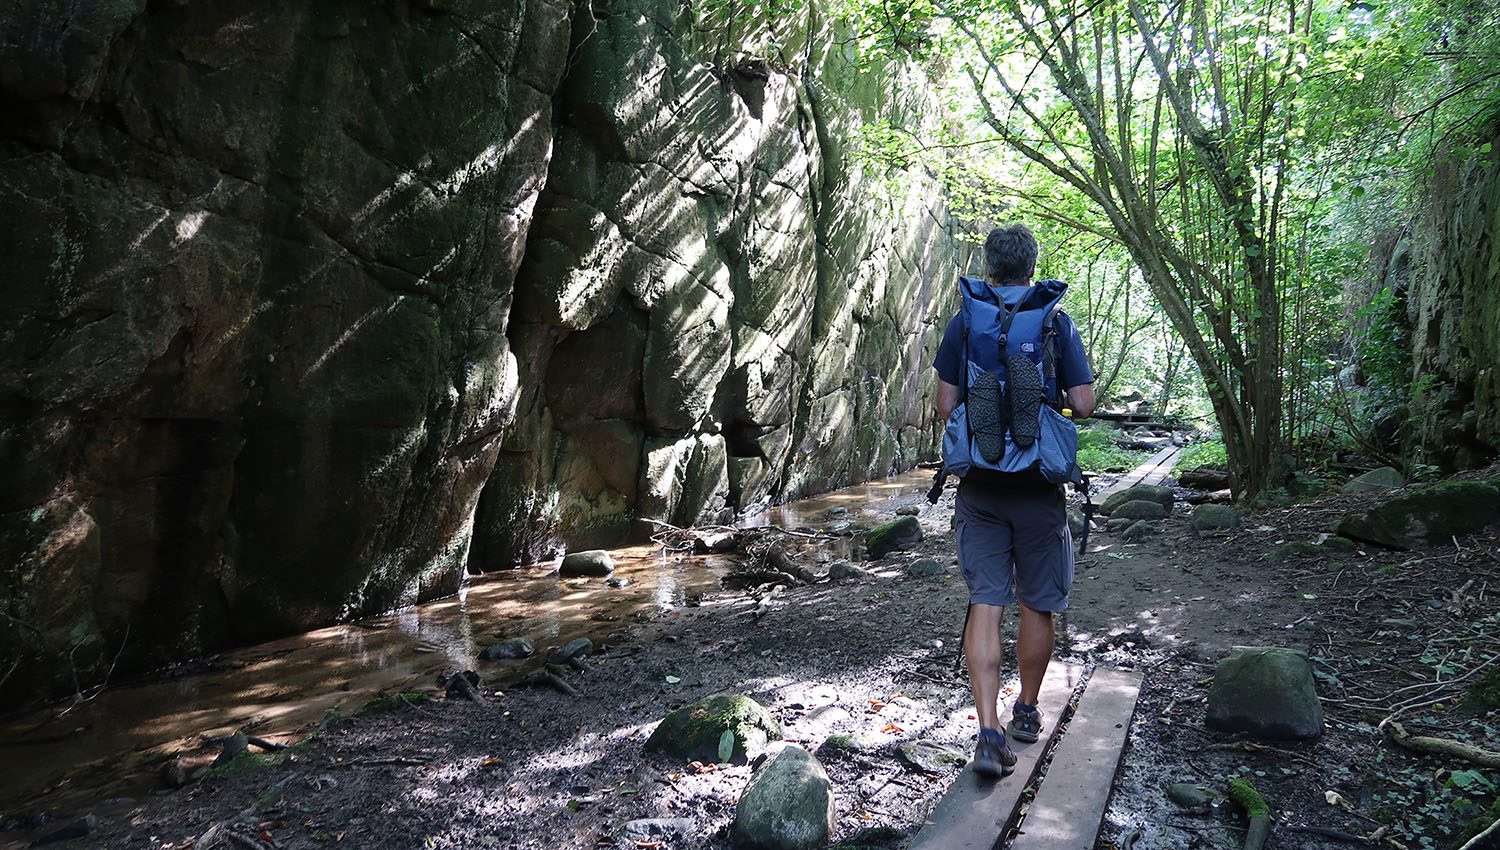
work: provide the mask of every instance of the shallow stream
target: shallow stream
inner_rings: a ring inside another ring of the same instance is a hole
[[[0,759],[10,768],[0,772],[0,821],[23,812],[76,813],[115,799],[121,805],[161,787],[161,771],[176,758],[188,772],[211,762],[220,748],[216,741],[237,731],[285,744],[301,740],[332,710],[348,715],[379,694],[440,691],[442,677],[456,670],[475,669],[489,687],[501,687],[538,668],[549,649],[581,636],[602,643],[621,643],[634,622],[661,616],[720,588],[720,578],[739,564],[734,555],[691,556],[648,545],[614,550],[615,576],[629,580],[623,588],[610,587],[601,579],[559,579],[555,561],[472,578],[461,594],[358,622],[330,627],[232,651],[131,684],[111,686],[87,701],[67,701],[0,722]],[[918,470],[886,480],[865,484],[782,505],[743,520],[739,525],[858,532],[888,519],[899,504],[921,502],[932,473]],[[483,648],[511,637],[525,637],[537,650],[526,662],[480,660]],[[851,540],[834,539],[812,557],[824,562],[851,556]],[[16,835],[0,833],[0,847]]]

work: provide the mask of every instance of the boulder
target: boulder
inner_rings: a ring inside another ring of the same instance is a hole
[[[1121,533],[1122,539],[1128,542],[1137,542],[1146,538],[1153,534],[1155,530],[1147,520],[1142,519],[1133,521]]]
[[[666,716],[648,738],[644,749],[688,760],[696,760],[708,763],[719,762],[720,745],[725,733],[732,733],[734,737],[730,762],[742,764],[765,748],[768,742],[782,740],[781,727],[763,707],[750,698],[740,695],[718,694],[676,710]]]
[[[1165,518],[1170,510],[1157,501],[1138,499],[1121,503],[1112,510],[1111,517],[1117,519],[1144,520]]]
[[[1320,736],[1323,725],[1323,712],[1315,687],[1311,665],[1305,652],[1281,648],[1237,647],[1217,667],[1209,693],[1205,724],[1212,728],[1231,733],[1243,732],[1264,740],[1311,739]]]
[[[906,569],[908,575],[914,577],[929,577],[943,575],[947,572],[947,568],[939,561],[933,558],[923,558],[909,564]]]
[[[1227,505],[1209,504],[1199,504],[1192,513],[1192,525],[1195,530],[1202,531],[1230,530],[1236,528],[1239,523],[1239,512]]]
[[[870,560],[877,560],[894,551],[905,549],[923,540],[924,535],[920,523],[915,517],[905,516],[892,522],[881,525],[868,532],[866,536],[866,557]]]
[[[920,506],[913,504],[907,504],[899,507],[895,513],[899,516],[918,516],[921,512]]]
[[[605,550],[590,550],[568,554],[562,561],[559,570],[560,577],[602,577],[611,575],[614,570],[614,564],[610,555]]]
[[[1131,501],[1143,500],[1157,503],[1169,511],[1173,506],[1175,499],[1173,491],[1167,487],[1151,485],[1136,485],[1110,494],[1099,508],[1100,512],[1107,515],[1114,516],[1117,508]]]
[[[1387,466],[1371,470],[1354,478],[1344,485],[1341,493],[1348,494],[1378,492],[1398,488],[1406,485],[1406,481],[1399,471],[1392,467]]]
[[[1105,527],[1106,532],[1111,533],[1119,533],[1133,525],[1136,520],[1125,518],[1111,518],[1106,522]]]
[[[1085,530],[1086,520],[1083,511],[1075,507],[1067,507],[1067,519],[1070,532],[1075,538],[1081,536]]]
[[[1446,542],[1456,535],[1473,533],[1500,519],[1500,486],[1486,481],[1462,481],[1440,484],[1388,500],[1365,512],[1348,514],[1337,524],[1338,535],[1397,549],[1409,549],[1432,543]]]
[[[732,837],[736,846],[753,850],[816,850],[827,843],[835,827],[835,803],[830,781],[822,766],[812,754],[795,746],[785,745],[769,756],[757,769],[738,801]]]

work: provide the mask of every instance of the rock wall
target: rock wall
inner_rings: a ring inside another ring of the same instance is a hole
[[[452,0],[220,3],[181,0],[21,1],[0,26],[0,227],[8,260],[0,326],[0,653],[0,705],[80,682],[453,592],[464,571],[505,567],[564,549],[622,541],[648,517],[681,524],[728,516],[739,508],[886,474],[932,452],[930,356],[959,258],[935,189],[914,185],[893,193],[853,163],[855,130],[862,120],[931,121],[919,75],[897,68],[859,74],[815,5],[781,21],[746,20],[725,2],[694,14],[678,3]]]
[[[1500,454],[1500,169],[1494,167],[1493,154],[1440,162],[1433,177],[1429,203],[1416,231],[1417,261],[1407,300],[1414,359],[1410,425],[1415,456],[1450,470],[1484,465]],[[1500,148],[1500,128],[1492,128],[1482,141]]]

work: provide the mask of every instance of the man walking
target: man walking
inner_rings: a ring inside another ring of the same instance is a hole
[[[1053,614],[1066,608],[1075,567],[1062,487],[1036,476],[973,469],[961,480],[956,497],[956,539],[960,565],[971,595],[963,641],[980,730],[973,767],[976,774],[992,778],[1010,774],[1017,760],[1006,738],[1034,743],[1045,725],[1036,704],[1055,641]],[[1045,387],[1048,397],[1057,398],[1057,387],[1076,418],[1087,418],[1094,410],[1093,374],[1075,322],[1059,311],[1053,324],[1056,332],[1055,386]],[[1038,252],[1036,240],[1028,227],[1018,224],[994,229],[983,244],[988,285],[992,287],[1032,286]],[[948,323],[934,365],[940,380],[935,408],[945,423],[965,392],[968,346],[977,344],[966,332],[959,314]],[[1021,688],[1005,732],[1000,730],[998,702],[1003,649],[1000,630],[1005,607],[1017,603],[1020,614],[1017,655]]]

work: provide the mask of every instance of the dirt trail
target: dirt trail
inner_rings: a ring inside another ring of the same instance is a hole
[[[879,512],[921,503],[926,541],[870,565],[868,578],[790,588],[756,618],[756,601],[741,591],[719,590],[645,618],[569,677],[579,697],[538,689],[506,689],[477,703],[441,699],[336,724],[277,763],[204,780],[183,790],[100,808],[97,828],[69,846],[93,848],[324,847],[657,848],[614,836],[624,823],[643,818],[686,818],[686,835],[660,837],[660,848],[729,848],[727,829],[750,768],[705,769],[642,753],[643,739],[668,710],[719,691],[747,693],[771,709],[791,740],[814,749],[833,732],[860,735],[870,744],[863,751],[820,754],[838,795],[837,841],[901,848],[959,770],[928,774],[905,767],[895,754],[898,743],[922,737],[968,754],[976,731],[964,675],[954,664],[966,593],[956,568],[935,577],[909,577],[904,568],[919,557],[953,565],[951,494],[929,510],[916,494],[882,501]],[[1320,504],[1250,514],[1238,531],[1213,536],[1194,533],[1184,504],[1147,540],[1132,545],[1096,531],[1080,567],[1058,655],[1074,661],[1140,668],[1147,676],[1100,847],[1238,847],[1244,832],[1239,820],[1181,811],[1163,796],[1169,782],[1194,781],[1220,787],[1232,776],[1247,776],[1267,795],[1276,821],[1272,847],[1344,847],[1318,828],[1362,836],[1384,825],[1403,847],[1450,846],[1450,832],[1491,798],[1479,783],[1451,773],[1466,766],[1389,748],[1374,728],[1399,693],[1434,697],[1405,715],[1414,731],[1454,735],[1494,748],[1498,718],[1461,707],[1463,676],[1500,650],[1500,628],[1491,619],[1500,582],[1500,551],[1493,536],[1480,535],[1428,553],[1359,550],[1276,564],[1264,558],[1285,542],[1313,539],[1358,498],[1340,497]],[[1314,744],[1256,748],[1202,728],[1203,702],[1214,662],[1236,644],[1289,645],[1312,653],[1328,718],[1326,735]],[[210,827],[240,816],[235,839],[201,840]],[[1330,790],[1352,808],[1330,804]],[[1435,674],[1434,650],[1447,667]]]

